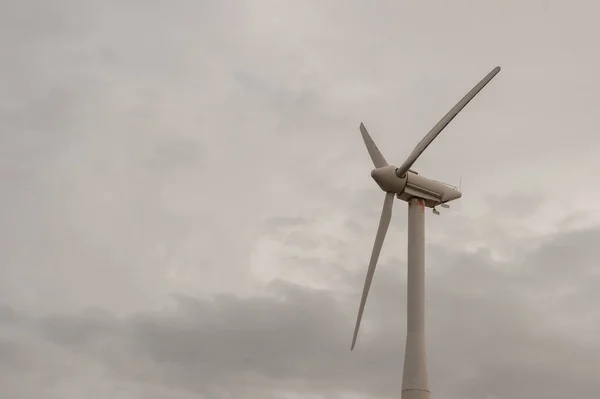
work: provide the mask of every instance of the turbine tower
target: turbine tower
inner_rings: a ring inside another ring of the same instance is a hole
[[[432,208],[434,214],[439,214],[435,206],[448,207],[448,202],[459,198],[463,195],[454,187],[427,178],[410,169],[417,159],[439,134],[454,118],[490,81],[500,71],[500,67],[496,67],[486,76],[449,111],[418,144],[400,167],[389,165],[371,138],[364,125],[360,123],[360,131],[375,168],[370,175],[385,193],[384,203],[367,273],[357,318],[351,349],[354,349],[367,297],[384,240],[391,219],[394,196],[408,203],[407,310],[407,330],[401,399],[430,399],[428,380],[425,337],[425,276],[424,253],[424,207]]]

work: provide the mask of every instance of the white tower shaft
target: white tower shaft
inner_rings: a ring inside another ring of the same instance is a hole
[[[412,197],[408,205],[408,223],[407,292],[407,331],[401,399],[430,399],[428,379],[425,334],[425,275],[424,242],[425,234],[424,217],[424,200]]]

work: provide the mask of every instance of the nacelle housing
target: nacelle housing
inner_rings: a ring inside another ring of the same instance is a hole
[[[398,194],[398,198],[408,202],[411,198],[415,197],[423,199],[425,203],[425,206],[432,208],[441,204],[446,203],[461,197],[462,193],[455,188],[445,184],[422,176],[413,171],[409,171],[406,176],[407,180],[403,191]]]

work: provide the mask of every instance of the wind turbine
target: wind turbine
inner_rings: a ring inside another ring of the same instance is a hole
[[[490,81],[500,71],[500,67],[496,67],[487,75],[450,110],[417,145],[413,151],[400,167],[389,165],[373,141],[363,123],[360,124],[360,131],[375,168],[370,175],[385,193],[385,197],[378,229],[369,264],[357,318],[351,349],[354,349],[367,297],[386,233],[391,219],[394,196],[408,203],[407,310],[407,330],[401,399],[430,399],[427,368],[425,336],[425,278],[424,255],[424,207],[432,208],[435,214],[439,214],[435,206],[449,208],[447,203],[461,197],[462,193],[454,187],[422,176],[410,169],[417,159],[439,134],[454,118]]]

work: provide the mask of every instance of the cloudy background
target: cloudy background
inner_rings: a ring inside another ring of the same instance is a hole
[[[462,178],[463,198],[438,217],[427,214],[428,343],[432,397],[496,399],[594,397],[600,389],[600,266],[600,189],[594,182],[600,163],[596,117],[600,103],[598,6],[591,1],[417,2],[334,0],[160,1],[0,0],[0,396],[7,399],[388,398],[400,397],[405,327],[406,207],[398,202],[373,285],[356,351],[349,351],[358,303],[383,197],[369,175],[372,166],[357,127],[363,120],[388,160],[399,164],[421,138],[456,101],[497,64],[504,69],[452,123],[414,166],[420,173],[458,185]]]

